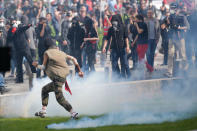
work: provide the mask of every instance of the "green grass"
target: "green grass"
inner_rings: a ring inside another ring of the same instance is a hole
[[[65,131],[187,131],[197,129],[197,117],[194,117],[194,118],[183,120],[182,120],[175,122],[167,122],[160,124],[147,124],[139,125],[135,124],[120,126],[110,126],[94,128],[74,129],[70,129]],[[69,120],[69,118],[61,117],[49,117],[45,118],[0,118],[0,131],[41,131],[48,130],[50,129],[46,129],[45,126],[54,123],[60,123]]]

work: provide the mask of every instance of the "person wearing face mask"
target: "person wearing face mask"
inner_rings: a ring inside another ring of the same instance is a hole
[[[95,67],[94,66],[95,62],[95,58],[97,49],[97,40],[99,40],[97,32],[94,26],[94,24],[93,20],[87,17],[85,19],[85,31],[86,29],[85,34],[84,43],[86,46],[85,52],[87,55],[88,62],[88,66],[89,66],[86,73],[93,72],[95,71]],[[83,49],[83,44],[82,47]]]
[[[111,40],[111,45],[110,45],[112,61],[112,68],[113,76],[120,78],[129,78],[131,74],[130,73],[127,57],[127,53],[129,53],[129,48],[128,35],[128,31],[127,27],[125,27],[123,23],[120,15],[119,14],[117,15],[112,16],[112,27],[110,27],[108,31],[107,38],[104,42],[104,45],[102,50],[104,54],[106,51],[107,42]],[[120,59],[121,67],[121,73],[120,71],[118,63],[119,58]]]
[[[68,30],[71,26],[72,22],[72,14],[70,10],[69,12],[67,12],[65,17],[61,25],[61,37],[60,35],[61,40],[60,45],[59,44],[61,50],[68,54],[70,54],[70,47],[69,47],[70,45],[69,40],[67,38]]]
[[[30,48],[28,44],[28,38],[26,34],[26,30],[27,30],[32,26],[31,24],[27,25],[19,24],[21,23],[17,21],[13,24],[13,28],[11,28],[11,32],[10,32],[12,36],[12,40],[14,45],[12,46],[15,48],[16,62],[17,72],[16,79],[16,83],[23,83],[23,73],[22,68],[23,58],[24,56],[27,60],[31,68],[31,72],[34,73],[36,73],[36,71],[35,67],[32,66],[33,59],[31,55]]]
[[[70,51],[71,55],[75,57],[76,58],[78,62],[80,67],[82,67],[82,49],[81,47],[84,40],[85,34],[85,30],[80,26],[79,21],[79,17],[74,17],[72,20],[72,24],[70,28],[68,30],[67,39],[69,40],[70,44]],[[75,68],[76,73],[77,72],[77,68]]]
[[[47,22],[46,18],[45,17],[41,17],[39,20],[39,23],[37,27],[36,28],[37,39],[39,40],[38,45],[38,52],[39,60],[39,64],[42,64],[43,60],[43,55],[46,49],[44,46],[44,39],[47,37],[51,37],[51,30],[49,26],[48,26],[46,22]],[[41,77],[41,70],[38,70],[37,73],[37,78]],[[44,75],[45,76],[46,76],[45,72]]]

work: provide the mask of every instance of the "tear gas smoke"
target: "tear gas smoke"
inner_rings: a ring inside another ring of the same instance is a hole
[[[106,79],[103,74],[96,73],[83,80],[76,81],[68,80],[69,85],[73,94],[72,96],[68,93],[64,91],[65,98],[70,102],[76,112],[77,112],[81,115],[103,115],[95,119],[84,117],[79,120],[75,121],[71,120],[65,123],[56,124],[52,124],[47,127],[50,128],[56,129],[69,128],[82,128],[103,126],[112,125],[136,124],[151,123],[159,123],[167,121],[174,121],[191,117],[197,113],[197,94],[196,96],[197,89],[195,84],[195,80],[182,80],[174,82],[172,81],[165,85],[162,81],[162,85],[153,84],[149,86],[146,82],[133,82],[126,84],[128,85],[117,83],[103,86],[102,82]],[[6,106],[8,114],[5,116],[10,117],[33,117],[35,112],[41,110],[41,88],[50,81],[47,77],[44,79],[34,81],[34,89],[28,94],[24,96],[19,99],[14,99],[7,101]],[[61,107],[57,102],[54,93],[50,93],[49,100],[49,104],[47,108],[47,116],[69,116],[70,114]]]

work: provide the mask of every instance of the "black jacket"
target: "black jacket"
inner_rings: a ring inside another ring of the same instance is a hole
[[[67,37],[70,42],[70,46],[71,50],[77,50],[75,49],[80,50],[80,46],[81,46],[84,40],[85,35],[85,31],[82,27],[78,25],[79,26],[73,27],[73,26],[69,28],[68,32]]]
[[[36,33],[38,41],[39,39],[38,46],[38,53],[40,57],[43,57],[44,52],[46,51],[46,47],[44,46],[44,42],[45,38],[50,37],[51,37],[51,30],[49,26],[47,25],[44,32],[44,36],[42,37],[41,38],[40,33],[42,29],[42,26],[44,25],[39,24],[36,28]]]
[[[110,49],[118,49],[118,50],[126,47],[125,39],[128,38],[128,30],[126,26],[122,26],[122,28],[120,28],[116,31],[112,28],[114,27],[110,27],[108,31],[107,40],[109,41],[112,37],[112,41],[111,44]]]
[[[25,50],[29,49],[28,42],[28,38],[25,32],[26,32],[26,30],[31,26],[22,26],[17,28],[15,32],[13,31],[13,27],[11,31],[13,38],[13,44],[14,44],[13,46],[17,52],[20,51],[27,51]]]

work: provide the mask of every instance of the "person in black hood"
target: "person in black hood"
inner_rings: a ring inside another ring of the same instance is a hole
[[[33,64],[31,64],[33,61],[31,54],[30,49],[28,45],[28,39],[26,33],[25,35],[25,31],[32,25],[27,25],[19,24],[18,27],[16,22],[14,25],[13,23],[13,28],[11,28],[12,38],[14,46],[13,47],[15,48],[16,52],[16,64],[17,68],[16,83],[23,83],[23,75],[22,66],[23,58],[24,56],[27,60],[31,68],[32,73],[36,73],[36,68],[31,65]]]
[[[105,40],[103,48],[103,52],[107,51],[105,50],[107,43],[112,38],[110,48],[112,51],[111,50],[112,62],[112,71],[117,75],[122,77],[123,78],[129,78],[130,76],[130,72],[127,57],[127,53],[129,53],[130,48],[129,50],[128,35],[128,31],[127,27],[123,24],[121,17],[119,14],[112,16],[112,27],[110,27],[108,31],[107,40]],[[118,60],[120,57],[121,69],[121,75],[120,72],[118,64]]]
[[[71,52],[70,50],[71,55],[75,57],[76,58],[78,62],[80,67],[82,67],[82,60],[81,55],[82,57],[82,51],[81,46],[84,40],[85,34],[85,30],[81,27],[79,23],[79,19],[78,17],[74,17],[72,20],[72,25],[69,29],[68,32],[67,37],[70,42],[70,48]],[[77,71],[77,68],[74,70]]]
[[[96,29],[95,29],[93,20],[88,17],[86,17],[85,20],[85,27],[86,31],[85,34],[84,43],[86,46],[85,52],[87,55],[88,61],[88,65],[90,69],[91,73],[93,71],[95,71],[95,67],[94,66],[96,54],[97,46],[97,40],[99,40]],[[87,71],[89,72],[89,68]]]

